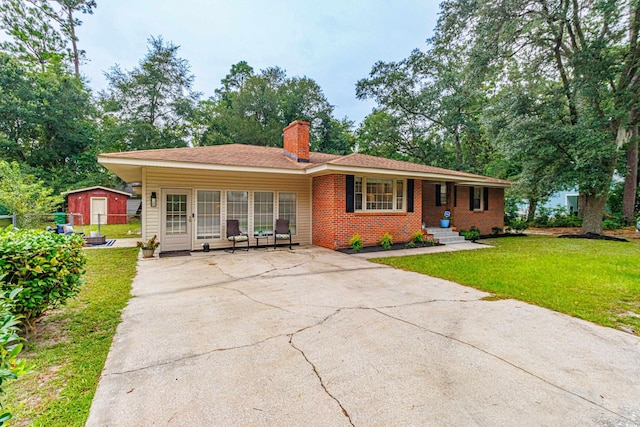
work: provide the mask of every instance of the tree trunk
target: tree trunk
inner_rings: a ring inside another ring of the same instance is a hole
[[[538,200],[534,198],[530,198],[532,199],[529,199],[529,205],[526,220],[527,222],[531,222],[535,219],[535,215],[537,208]]]
[[[583,234],[589,233],[602,234],[603,230],[603,218],[608,195],[607,191],[604,195],[597,196],[580,193],[581,205],[583,206],[582,211],[583,222],[582,229]]]
[[[77,39],[75,33],[75,27],[73,19],[72,9],[71,6],[67,6],[67,9],[69,24],[70,33],[73,52],[73,56],[75,75],[78,78],[80,78],[79,63],[79,55],[77,47]]]
[[[623,198],[623,214],[626,224],[629,225],[634,224],[636,197],[638,182],[638,125],[636,122],[632,128],[632,134],[627,147],[627,155],[626,160],[627,172],[625,179]]]

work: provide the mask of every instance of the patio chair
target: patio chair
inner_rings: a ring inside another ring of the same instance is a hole
[[[292,236],[291,232],[289,228],[289,220],[281,219],[277,219],[276,224],[274,236],[274,250],[277,246],[278,240],[289,240],[289,249],[292,249]]]
[[[249,238],[247,234],[240,231],[239,226],[239,221],[234,219],[228,219],[226,225],[226,229],[227,239],[233,242],[231,253],[235,252],[237,242],[246,242],[247,246],[246,250],[249,251]]]

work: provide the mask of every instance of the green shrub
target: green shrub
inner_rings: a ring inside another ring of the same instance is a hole
[[[620,216],[606,214],[603,221],[603,229],[608,230],[613,230],[624,227],[625,223],[625,219]]]
[[[8,228],[0,232],[0,273],[5,275],[5,281],[2,285],[2,290],[10,292],[18,288],[23,288],[14,301],[14,313],[21,316],[28,336],[35,335],[36,320],[47,310],[53,309],[65,303],[67,299],[74,296],[78,293],[83,282],[82,276],[85,272],[86,258],[82,248],[84,240],[78,235],[66,236],[39,230],[12,230]]]
[[[361,236],[357,233],[351,237],[349,243],[351,247],[354,252],[359,252],[363,247],[363,240]]]
[[[477,241],[480,237],[480,231],[474,226],[472,226],[470,230],[461,230],[460,233],[466,240],[469,240],[473,242]]]
[[[12,301],[16,294],[20,292],[20,289],[16,289],[10,294],[5,292],[0,294],[0,394],[4,393],[2,386],[4,382],[15,379],[19,376],[27,373],[28,369],[25,360],[18,360],[17,358],[22,349],[21,339],[18,335],[18,329],[19,322],[18,317],[11,312],[12,308]],[[0,427],[13,416],[8,412],[2,412],[0,415]],[[2,276],[0,276],[0,283],[2,280]]]
[[[492,233],[493,235],[497,235],[503,232],[503,228],[501,227],[492,227]]]
[[[414,246],[423,244],[426,242],[426,238],[423,232],[421,230],[414,233],[413,234],[410,242],[414,244]]]
[[[516,232],[516,233],[520,233],[528,228],[528,225],[526,221],[522,220],[516,220],[512,221],[508,230],[510,231],[512,230]]]
[[[391,248],[393,244],[393,238],[391,234],[387,232],[385,232],[382,236],[380,240],[380,244],[383,248],[383,249],[387,250]]]

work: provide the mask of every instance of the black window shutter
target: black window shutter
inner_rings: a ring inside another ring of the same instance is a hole
[[[435,187],[435,206],[441,206],[441,186],[440,184],[436,184]]]
[[[346,175],[346,212],[354,212],[354,175]]]
[[[470,207],[470,211],[473,211],[474,209],[474,187],[469,187],[470,191],[469,195]]]
[[[484,207],[484,211],[489,210],[489,189],[488,187],[484,187],[483,189]]]
[[[407,182],[407,212],[414,212],[414,180],[412,179],[408,179]]]
[[[453,185],[453,189],[454,197],[453,206],[456,207],[457,207],[457,188],[458,188],[454,183]]]

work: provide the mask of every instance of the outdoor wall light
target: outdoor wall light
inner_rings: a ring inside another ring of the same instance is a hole
[[[151,192],[151,198],[150,203],[151,201],[151,207],[157,207],[157,196],[156,192]]]

